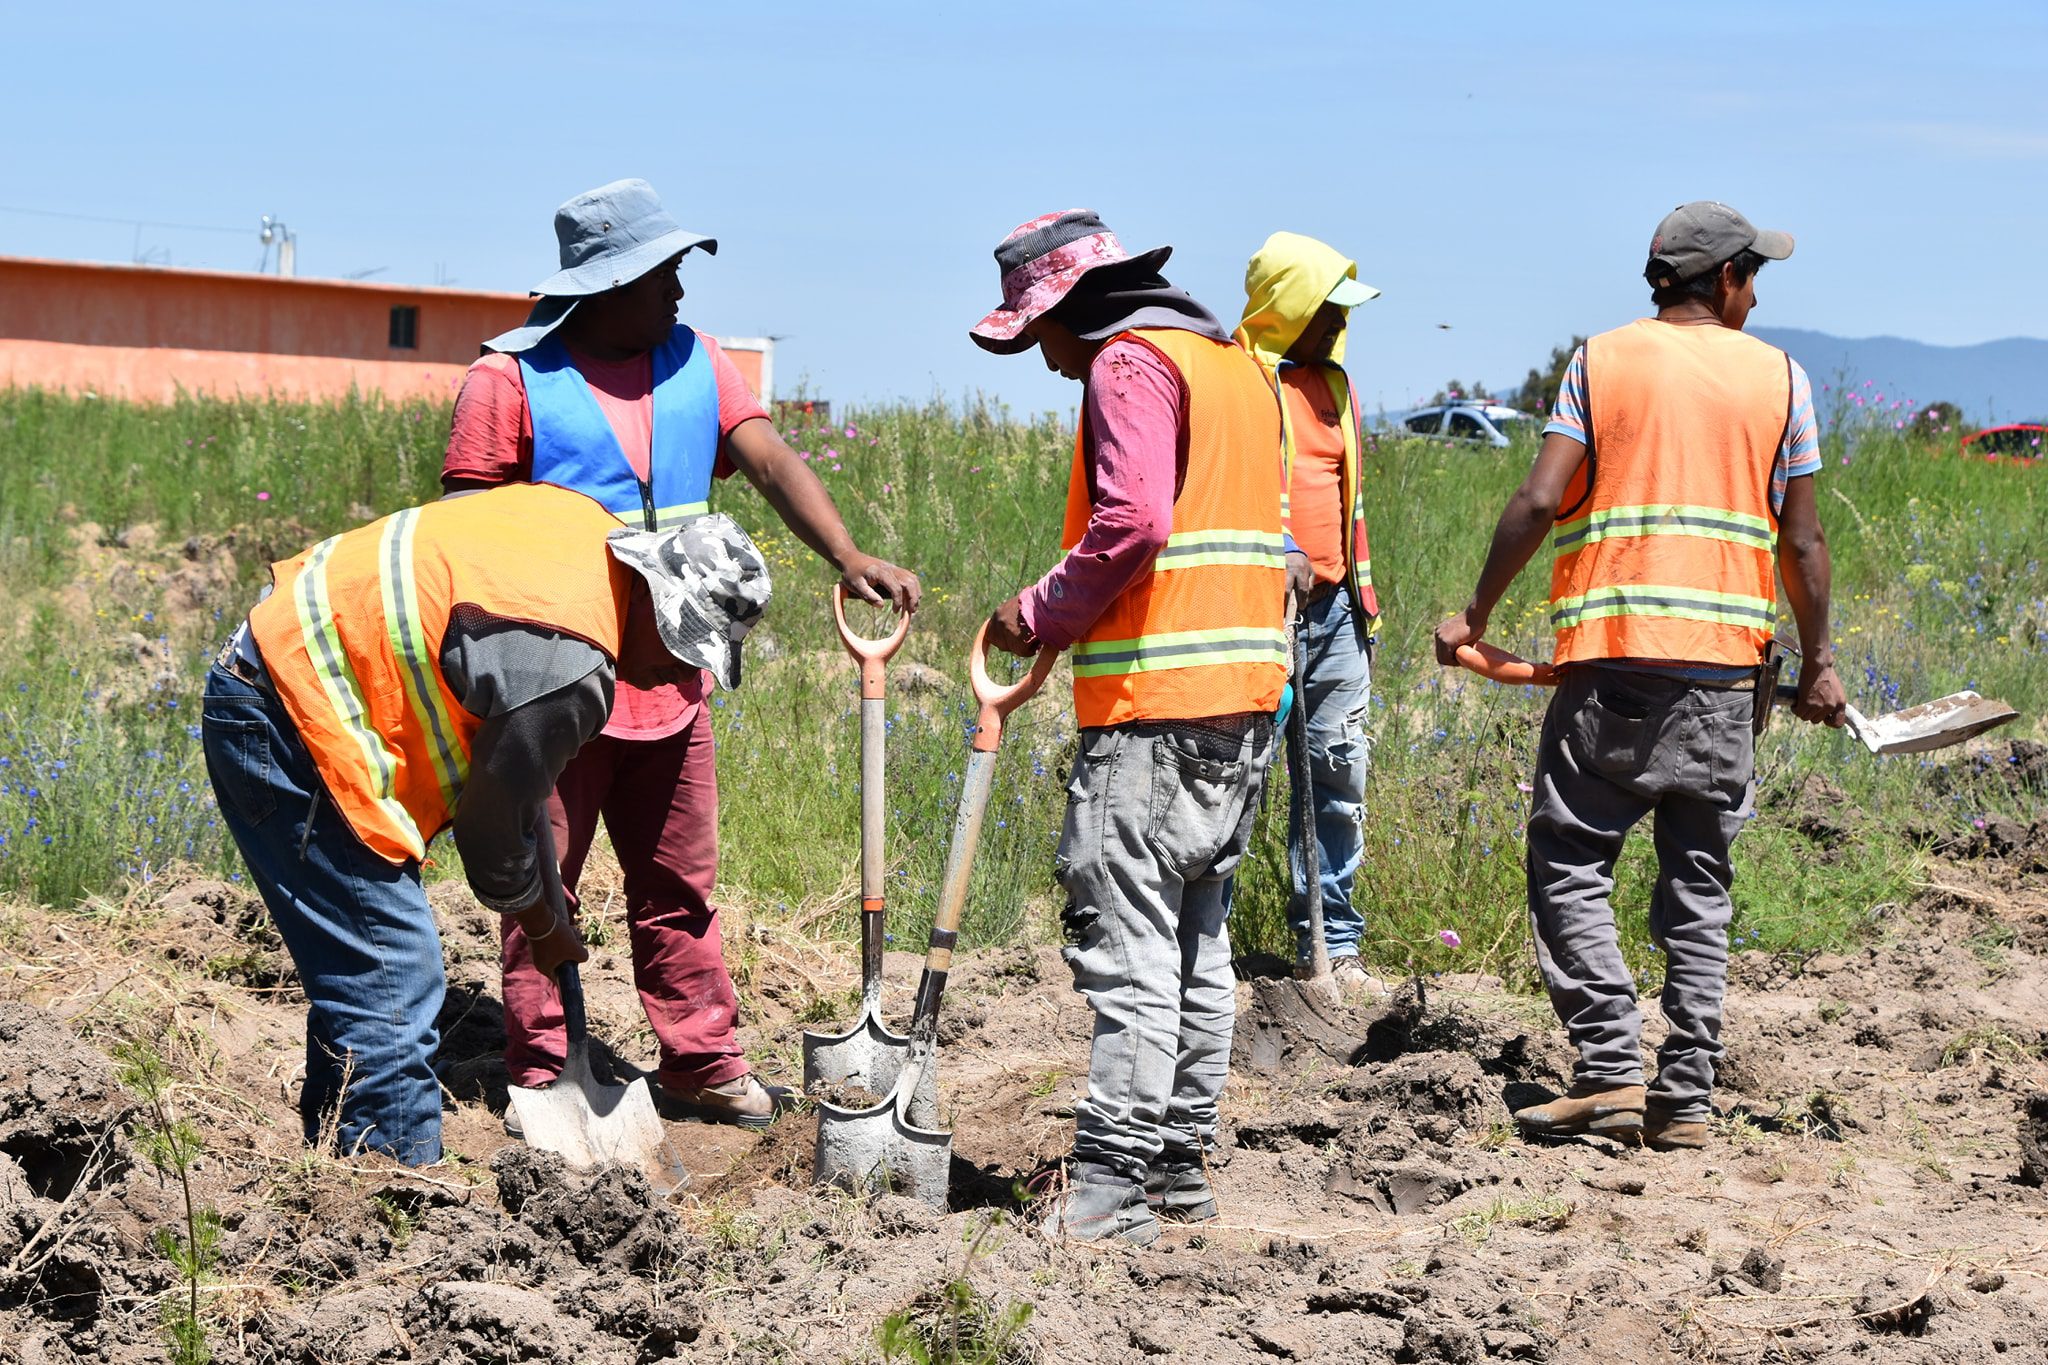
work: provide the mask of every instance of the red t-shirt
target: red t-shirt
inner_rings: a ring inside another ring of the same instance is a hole
[[[1281,370],[1281,383],[1295,449],[1289,491],[1291,533],[1298,547],[1308,557],[1318,582],[1343,582],[1348,574],[1344,551],[1344,520],[1350,513],[1343,500],[1343,468],[1346,454],[1337,405],[1324,371],[1318,366],[1288,366]]]
[[[457,399],[442,474],[443,483],[456,479],[491,484],[531,480],[533,445],[532,420],[517,356],[491,353],[471,364]],[[638,478],[649,478],[653,400],[652,356],[644,355],[622,362],[603,362],[572,352],[571,359],[588,384]],[[705,683],[701,673],[691,683],[643,691],[619,682],[605,735],[644,740],[665,738],[685,730],[701,709]],[[741,422],[769,416],[732,363],[709,336],[697,334],[712,363],[717,386],[721,443],[714,476],[728,478],[735,470],[724,441]]]

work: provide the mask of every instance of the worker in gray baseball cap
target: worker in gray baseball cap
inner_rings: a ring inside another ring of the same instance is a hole
[[[1754,737],[1770,710],[1780,574],[1803,651],[1795,713],[1804,721],[1840,726],[1845,699],[1829,630],[1830,563],[1813,490],[1821,464],[1810,381],[1789,355],[1744,332],[1762,265],[1792,255],[1791,235],[1758,229],[1725,203],[1693,202],[1673,210],[1655,229],[1644,270],[1657,313],[1592,337],[1573,354],[1535,464],[1501,516],[1470,604],[1436,629],[1436,656],[1446,666],[1486,636],[1490,613],[1521,569],[1547,540],[1555,550],[1550,602],[1559,680],[1538,743],[1527,836],[1527,890],[1539,966],[1552,1004],[1579,1053],[1568,1093],[1514,1113],[1524,1132],[1542,1137],[1589,1134],[1663,1150],[1706,1147],[1726,985],[1733,841],[1755,809]],[[1636,985],[1620,950],[1610,896],[1627,831],[1653,813],[1658,867],[1648,926],[1666,966],[1660,1005],[1670,1026],[1647,1086]]]

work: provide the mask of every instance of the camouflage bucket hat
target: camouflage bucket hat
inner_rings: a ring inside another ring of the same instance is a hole
[[[725,689],[737,688],[741,680],[740,643],[761,618],[771,593],[770,575],[760,551],[738,524],[725,514],[709,514],[660,532],[616,530],[607,537],[612,556],[639,573],[648,585],[663,646],[677,659],[707,669]]]

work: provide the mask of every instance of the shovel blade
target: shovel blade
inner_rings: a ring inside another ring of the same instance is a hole
[[[828,1087],[848,1086],[863,1089],[878,1097],[890,1093],[909,1055],[910,1039],[890,1032],[875,1014],[865,1010],[850,1030],[836,1034],[805,1033],[802,1040],[804,1061],[804,1085],[807,1092],[820,1085]]]
[[[820,1102],[814,1174],[816,1181],[855,1191],[878,1189],[904,1194],[940,1211],[946,1210],[949,1191],[952,1132],[921,1126],[914,1108],[918,1091],[932,1068],[912,1062],[898,1078],[894,1090],[876,1105],[856,1110]]]
[[[570,1167],[581,1170],[612,1163],[648,1168],[654,1165],[665,1135],[645,1077],[623,1087],[599,1083],[580,1049],[573,1049],[558,1079],[545,1088],[510,1087],[510,1102],[522,1127],[525,1142],[536,1149],[558,1153]]]
[[[2005,702],[1980,697],[1975,691],[1963,691],[1896,712],[1864,719],[1858,735],[1874,754],[1919,753],[1953,746],[2016,718],[2018,712]]]

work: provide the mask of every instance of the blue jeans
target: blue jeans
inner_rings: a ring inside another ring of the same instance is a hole
[[[393,866],[361,843],[328,796],[303,740],[277,698],[216,665],[207,676],[202,713],[203,748],[219,808],[296,966],[310,1008],[300,1109],[307,1142],[319,1142],[330,1124],[339,1150],[384,1152],[409,1165],[429,1164],[441,1156],[440,1086],[430,1060],[439,1040],[436,1020],[444,992],[441,947],[416,863]]]
[[[1364,799],[1371,741],[1367,731],[1372,662],[1367,647],[1360,643],[1352,590],[1344,588],[1308,605],[1301,620],[1308,655],[1306,684],[1297,691],[1297,705],[1306,705],[1312,806],[1320,861],[1325,943],[1331,959],[1357,954],[1365,919],[1354,901],[1356,875],[1362,859]],[[1304,867],[1297,851],[1289,845],[1293,892],[1289,904],[1289,921],[1295,932],[1298,963],[1305,964],[1312,958]]]

